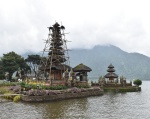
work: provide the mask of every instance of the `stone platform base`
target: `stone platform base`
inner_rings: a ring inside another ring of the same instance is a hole
[[[75,92],[77,93],[73,92],[74,93],[70,92],[65,91],[67,90],[62,91],[60,92],[62,93],[53,95],[39,96],[33,96],[23,95],[21,96],[22,100],[22,101],[31,102],[37,102],[52,101],[61,100],[68,99],[79,98],[93,96],[98,96],[103,95],[104,91],[100,89],[88,88],[90,89],[87,89],[82,92]]]
[[[104,92],[121,92],[119,93],[124,92],[136,92],[141,91],[141,87],[132,86],[129,86],[125,87],[106,87],[102,88],[104,89]]]

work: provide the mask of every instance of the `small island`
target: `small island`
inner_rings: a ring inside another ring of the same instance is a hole
[[[98,81],[98,83],[95,83],[91,82],[92,84],[92,86],[100,86],[103,90],[104,88],[104,92],[134,92],[141,91],[141,87],[138,86],[142,84],[141,80],[135,80],[133,83],[136,85],[134,86],[132,85],[132,81],[129,82],[129,84],[124,76],[120,76],[120,78],[118,78],[118,76],[115,72],[114,66],[111,63],[108,67],[107,73],[108,72],[105,76],[101,76]],[[139,82],[141,83],[138,83]]]
[[[65,32],[64,34],[65,26],[61,25],[56,22],[55,24],[49,27],[48,28],[49,31],[47,40],[46,40],[44,49],[41,57],[40,59],[38,55],[28,55],[28,57],[26,61],[29,65],[30,66],[36,64],[38,64],[38,70],[36,73],[34,68],[31,70],[35,72],[35,76],[29,73],[26,73],[22,70],[20,68],[16,71],[12,75],[15,81],[18,81],[18,83],[14,83],[10,82],[11,83],[5,82],[1,85],[3,86],[9,84],[10,86],[11,94],[4,94],[4,97],[9,98],[14,98],[15,100],[20,99],[23,101],[33,102],[46,101],[52,101],[65,99],[76,98],[95,96],[103,95],[103,91],[104,90],[99,87],[92,87],[88,82],[88,77],[87,73],[91,71],[92,71],[92,69],[82,63],[78,65],[73,68],[70,65],[70,63],[68,53],[67,44],[66,46],[67,41],[65,38]],[[9,77],[9,73],[6,73],[6,81]],[[14,52],[10,54],[15,54]]]
[[[65,28],[62,24],[61,26],[56,22],[55,24],[49,27],[48,26],[49,32],[48,39],[47,39],[44,50],[47,50],[48,54],[46,58],[41,61],[41,64],[39,68],[39,73],[38,77],[35,78],[40,81],[44,81],[45,85],[40,83],[38,84],[39,88],[38,86],[35,90],[32,89],[32,85],[28,86],[29,90],[25,87],[25,91],[21,90],[24,92],[22,96],[22,100],[25,101],[51,101],[65,99],[75,98],[91,96],[101,95],[103,94],[103,90],[99,87],[94,88],[92,87],[88,84],[87,73],[88,72],[93,71],[89,67],[83,64],[80,64],[73,68],[70,65],[67,46],[66,44],[67,40],[65,38],[65,34],[64,32]],[[44,86],[45,90],[42,90]],[[43,51],[44,55],[45,51]]]
[[[88,72],[92,71],[92,69],[84,64],[83,63],[79,64],[73,68],[70,64],[68,53],[67,44],[66,46],[67,41],[65,38],[65,34],[64,32],[65,28],[63,25],[59,25],[56,21],[56,23],[48,28],[49,32],[41,58],[37,55],[28,55],[28,57],[25,61],[30,65],[38,64],[38,73],[33,69],[31,69],[35,72],[35,76],[31,75],[32,74],[24,71],[26,70],[21,70],[20,68],[12,74],[12,78],[17,82],[5,82],[0,84],[0,93],[5,95],[0,95],[7,98],[12,99],[15,101],[20,100],[28,102],[34,102],[53,101],[65,99],[75,98],[79,98],[93,96],[98,96],[102,95],[106,92],[112,91],[115,92],[130,92],[141,91],[141,87],[138,86],[140,81],[135,81],[136,86],[132,86],[132,82],[127,82],[125,77],[121,76],[119,79],[118,76],[115,72],[114,66],[111,63],[108,67],[107,74],[100,77],[97,83],[91,82],[90,84],[88,81]],[[10,77],[8,72],[5,73],[6,81]],[[11,55],[16,55],[14,52],[10,52]],[[46,55],[43,53],[47,53]]]

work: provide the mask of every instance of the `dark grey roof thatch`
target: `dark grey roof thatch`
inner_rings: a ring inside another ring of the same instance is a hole
[[[106,71],[109,72],[115,72],[115,69],[111,68],[110,68]]]
[[[108,73],[103,77],[108,78],[118,78],[118,75],[114,73],[109,73],[111,72]]]
[[[89,67],[81,63],[82,64],[80,64],[73,68],[73,71],[76,72],[83,72],[81,71],[89,72],[93,70]]]
[[[45,66],[40,67],[40,70],[50,70],[51,67],[51,71],[52,70],[60,70],[64,71],[68,69],[69,72],[71,69],[71,67],[67,65],[63,64],[58,64],[60,65],[52,65],[50,68],[50,66],[43,67]]]
[[[107,67],[109,68],[113,68],[115,67],[111,64]]]

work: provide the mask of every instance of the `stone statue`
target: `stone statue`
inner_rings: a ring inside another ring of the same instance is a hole
[[[73,72],[72,68],[70,72],[70,77],[72,80],[71,79],[71,84],[73,87],[76,86],[76,82],[77,80],[76,79],[75,72]]]
[[[126,79],[127,78],[123,77],[123,86],[126,86]]]
[[[66,71],[64,73],[64,78],[68,80],[69,76],[69,73],[67,68]]]
[[[67,68],[66,71],[64,73],[64,77],[66,84],[66,86],[71,87],[71,81],[69,79],[69,73]]]
[[[21,70],[19,66],[17,73],[18,71],[19,78],[21,78]]]
[[[120,77],[120,82],[123,87],[123,76]]]
[[[101,76],[98,81],[99,84],[102,89],[105,83],[105,78]]]
[[[118,77],[116,80],[116,85],[118,82]]]
[[[130,85],[132,86],[132,81],[130,81]]]
[[[9,76],[9,72],[5,72],[5,80],[8,80]]]

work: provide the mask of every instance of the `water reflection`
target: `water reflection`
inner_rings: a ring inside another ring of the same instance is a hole
[[[142,88],[142,92],[122,93],[109,93],[102,95],[104,96],[87,97],[89,98],[74,99],[59,101],[54,102],[38,103],[27,103],[21,102],[17,103],[9,102],[0,103],[0,113],[1,119],[138,119],[136,118],[143,119],[149,119],[150,117],[149,111],[150,109],[150,86],[149,88],[150,82],[146,81],[148,82],[143,82]]]
[[[25,105],[31,107],[29,106],[36,108],[34,109],[38,111],[38,115],[39,113],[41,114],[43,119],[64,119],[64,118],[66,119],[71,117],[72,119],[75,118],[82,118],[84,117],[84,113],[87,109],[88,108],[87,105],[87,98],[83,98],[81,99],[74,99],[59,101],[54,102],[38,103],[24,103]]]

